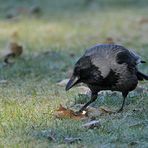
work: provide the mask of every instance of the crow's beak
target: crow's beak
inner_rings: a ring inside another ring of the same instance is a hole
[[[74,76],[73,75],[67,84],[65,90],[66,88],[66,92],[67,91],[71,88],[76,84],[77,84],[77,83],[79,79],[78,77]]]

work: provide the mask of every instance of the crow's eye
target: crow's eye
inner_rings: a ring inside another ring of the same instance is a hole
[[[80,68],[78,67],[77,66],[74,70],[74,75],[80,75]]]

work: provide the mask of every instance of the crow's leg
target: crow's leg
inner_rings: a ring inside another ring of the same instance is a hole
[[[89,100],[77,113],[82,113],[82,111],[84,111],[87,107],[87,106],[96,100],[98,95],[98,91],[97,93],[93,93],[92,91],[90,102]]]
[[[125,100],[128,94],[128,92],[122,92],[123,100],[121,108],[117,111],[118,113],[124,110],[123,109],[123,108],[125,104]]]

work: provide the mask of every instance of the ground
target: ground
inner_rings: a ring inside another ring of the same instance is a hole
[[[57,85],[58,81],[68,78],[67,71],[71,70],[79,57],[84,53],[85,49],[90,47],[98,43],[103,43],[108,38],[112,38],[117,43],[136,50],[144,60],[148,61],[148,16],[148,3],[143,0],[139,2],[131,0],[120,1],[120,3],[116,0],[107,1],[95,0],[89,3],[85,3],[85,1],[73,0],[54,1],[42,0],[35,1],[17,0],[0,1],[0,52],[5,51],[6,45],[11,41],[15,41],[24,45],[24,51],[22,56],[15,60],[14,64],[10,66],[4,66],[2,53],[1,55],[0,72],[0,147],[90,147],[137,147],[144,148],[148,147],[148,95],[147,90],[148,86],[146,81],[138,83],[142,87],[142,91],[134,91],[130,93],[126,101],[125,109],[122,113],[100,116],[101,124],[101,128],[89,129],[82,128],[83,121],[68,119],[61,120],[54,117],[54,110],[61,104],[69,108],[77,100],[81,99],[78,95],[78,88],[73,88],[70,92],[65,92],[65,88]],[[105,93],[92,105],[96,107],[105,106],[116,109],[120,107],[122,101],[120,92],[116,95],[111,95],[111,93]],[[55,131],[56,137],[56,143],[39,133],[49,130]],[[64,137],[78,137],[83,140],[72,144],[68,144],[63,141]],[[144,64],[139,68],[148,75],[148,64]],[[37,13],[31,13],[30,9],[40,6],[41,12]],[[7,80],[7,83],[2,83],[2,80]]]

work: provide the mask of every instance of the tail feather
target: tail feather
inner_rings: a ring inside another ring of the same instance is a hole
[[[148,80],[148,75],[143,74],[143,73],[139,71],[138,70],[137,75],[138,80],[142,81],[143,80]]]

